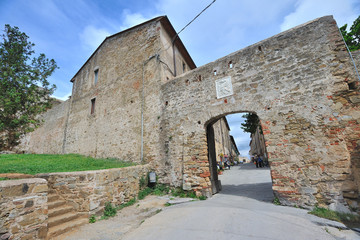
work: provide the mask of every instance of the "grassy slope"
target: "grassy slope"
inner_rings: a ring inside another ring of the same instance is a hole
[[[20,173],[29,174],[33,175],[38,173],[61,172],[83,171],[88,170],[94,170],[126,167],[134,165],[133,163],[125,162],[114,159],[96,159],[75,154],[58,155],[44,154],[4,154],[0,156],[0,173]]]

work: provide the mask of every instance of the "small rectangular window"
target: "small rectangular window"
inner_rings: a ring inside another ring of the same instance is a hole
[[[95,112],[95,104],[96,98],[92,98],[94,99],[91,99],[91,114],[94,114]]]
[[[98,75],[99,69],[96,69],[94,72],[94,83],[96,84],[98,80]]]
[[[182,63],[183,67],[183,73],[185,73],[186,69],[186,65],[183,61]]]

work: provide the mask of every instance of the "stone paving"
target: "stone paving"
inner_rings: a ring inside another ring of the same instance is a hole
[[[222,192],[205,201],[191,202],[167,208],[157,215],[146,220],[140,227],[126,235],[124,239],[154,239],[159,240],[164,239],[228,239],[270,239],[277,240],[300,239],[360,239],[360,235],[348,229],[342,224],[309,215],[307,210],[290,207],[280,206],[272,204],[273,196],[269,168],[262,168],[256,169],[253,164],[244,164],[225,171],[221,178],[223,188]]]
[[[198,201],[179,204],[169,207],[163,206],[170,198],[152,196],[132,207],[123,209],[115,218],[85,226],[79,230],[61,238],[66,240],[79,239],[153,239],[160,240],[170,239],[174,240],[179,239],[257,239],[277,240],[300,239],[346,239],[351,240],[360,239],[360,235],[348,229],[343,224],[309,215],[307,210],[276,205],[272,204],[273,196],[269,168],[261,168],[257,169],[251,164],[245,164],[227,169],[221,177],[223,189],[220,193],[205,201]]]

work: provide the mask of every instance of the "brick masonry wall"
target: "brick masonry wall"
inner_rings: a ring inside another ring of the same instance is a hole
[[[352,85],[356,80],[353,67],[334,19],[329,15],[284,32],[187,73],[162,86],[163,97],[162,134],[163,144],[166,148],[166,156],[161,160],[166,169],[162,177],[174,185],[190,184],[193,190],[205,195],[212,194],[208,177],[208,164],[206,134],[206,125],[226,114],[244,112],[254,112],[260,117],[268,151],[274,192],[283,204],[307,207],[317,204],[324,206],[328,205],[340,210],[345,204],[359,208],[359,181],[357,176],[355,162],[359,162],[359,133],[359,88]],[[228,97],[217,99],[216,94],[215,81],[230,76],[234,93]]]
[[[114,169],[62,173],[38,174],[37,177],[46,179],[48,182],[49,189],[54,190],[61,198],[66,200],[68,204],[72,205],[77,212],[90,216],[94,213],[98,215],[102,213],[106,202],[110,202],[115,205],[119,205],[128,201],[137,196],[139,189],[139,182],[141,177],[145,177],[149,170],[149,165],[140,165],[131,167]]]
[[[0,181],[0,239],[45,239],[47,234],[47,222],[48,218],[47,213],[48,210],[47,205],[47,196],[48,188],[46,180],[35,178],[30,179]]]

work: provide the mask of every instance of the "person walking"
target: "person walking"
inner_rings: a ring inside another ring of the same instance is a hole
[[[256,166],[257,169],[259,167],[258,156],[256,155],[254,155],[254,162]]]
[[[258,156],[258,160],[257,158],[258,162],[258,164],[261,169],[264,165],[263,162],[263,159],[260,157],[262,156]]]

